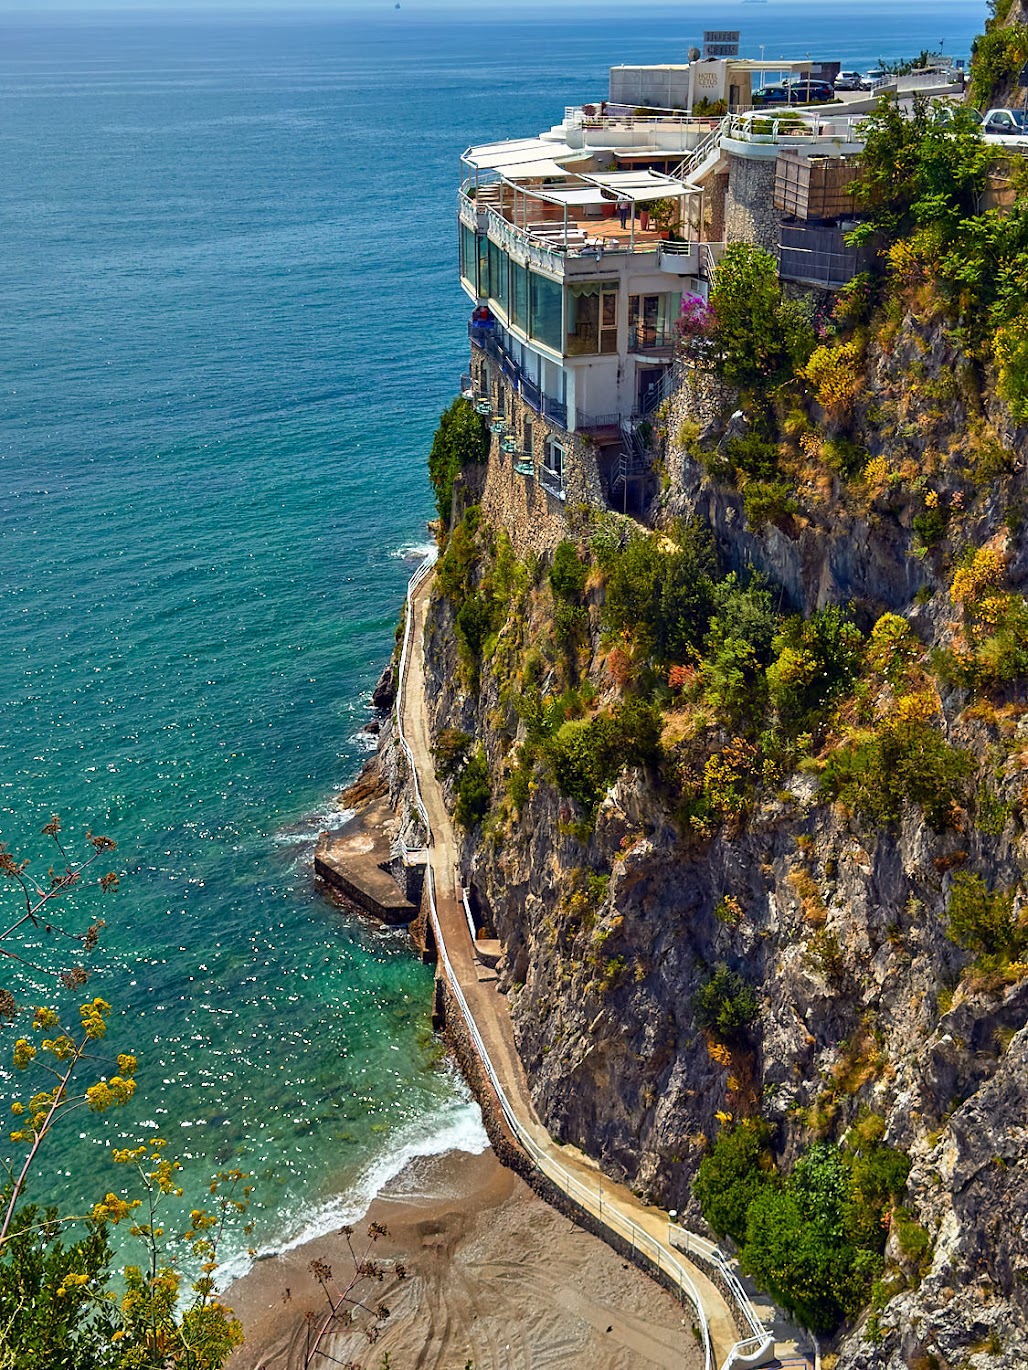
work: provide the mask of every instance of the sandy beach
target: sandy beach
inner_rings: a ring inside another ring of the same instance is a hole
[[[592,1370],[694,1369],[703,1364],[687,1313],[670,1295],[598,1240],[552,1209],[488,1151],[474,1156],[459,1152],[414,1161],[378,1196],[350,1239],[362,1257],[369,1223],[383,1224],[389,1232],[374,1244],[373,1255],[382,1277],[362,1280],[353,1291],[368,1307],[357,1311],[353,1328],[336,1326],[313,1365],[358,1364],[365,1370],[502,1370],[546,1370],[550,1367],[587,1367]],[[344,1235],[332,1233],[286,1253],[262,1260],[226,1294],[244,1326],[247,1341],[230,1362],[231,1370],[290,1370],[304,1365],[310,1325],[318,1326],[328,1311],[328,1300],[308,1267],[315,1260],[332,1269],[330,1287],[345,1287],[354,1269]],[[366,1333],[370,1322],[379,1330],[373,1344]],[[388,1316],[373,1317],[378,1308],[388,1309]]]

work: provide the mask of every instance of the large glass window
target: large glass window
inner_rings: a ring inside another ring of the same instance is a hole
[[[635,351],[669,346],[673,340],[673,325],[678,313],[681,297],[678,292],[651,295],[629,296],[629,319],[630,347]]]
[[[529,329],[528,280],[528,271],[526,267],[511,261],[510,266],[510,318],[512,323],[527,334]]]
[[[474,231],[462,224],[460,231],[461,274],[473,291],[478,295],[478,274],[477,270],[478,256],[478,247]]]
[[[499,283],[501,271],[501,264],[505,266],[505,255],[497,245],[490,241],[488,245],[489,270],[488,277],[488,295],[490,299],[499,301]]]
[[[567,287],[567,340],[566,351],[569,356],[601,353],[617,353],[617,282],[576,282]]]
[[[488,297],[489,293],[489,246],[488,239],[483,235],[477,235],[478,253],[478,294],[480,298]]]
[[[560,284],[535,272],[530,272],[530,336],[559,353],[562,347],[562,288]]]
[[[489,253],[490,261],[490,296],[497,304],[506,316],[508,309],[508,301],[509,291],[508,284],[509,274],[508,257],[504,250],[490,241]]]

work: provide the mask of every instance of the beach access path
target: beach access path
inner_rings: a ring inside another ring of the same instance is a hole
[[[457,842],[435,773],[425,692],[424,643],[427,610],[434,574],[422,580],[411,597],[410,643],[401,689],[402,727],[413,759],[432,834],[430,856],[435,877],[438,925],[450,965],[473,1017],[490,1062],[519,1121],[542,1153],[550,1155],[585,1185],[596,1201],[583,1203],[603,1222],[610,1209],[619,1212],[627,1222],[633,1223],[667,1254],[669,1262],[688,1258],[670,1245],[668,1214],[642,1204],[630,1190],[604,1176],[595,1163],[576,1148],[558,1145],[540,1122],[533,1107],[525,1073],[516,1048],[507,1000],[498,990],[496,976],[477,960],[464,910],[457,866]],[[706,1317],[716,1365],[720,1366],[739,1337],[728,1304],[718,1288],[700,1267],[690,1264],[690,1271]],[[583,1204],[582,1196],[576,1192],[576,1202]]]

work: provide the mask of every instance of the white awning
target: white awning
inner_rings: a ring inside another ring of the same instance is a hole
[[[512,140],[469,148],[462,159],[466,163],[481,170],[495,170],[506,172],[508,167],[521,166],[535,162],[580,159],[584,156],[582,149],[573,149],[562,143],[544,141],[540,139]]]
[[[497,169],[507,180],[518,180],[534,177],[566,177],[567,168],[549,159],[540,159],[539,161],[510,164],[506,164]],[[547,186],[546,191],[548,199],[557,196],[563,197],[565,192]],[[591,203],[600,197],[598,192],[592,192],[589,199],[580,203]],[[532,187],[525,187],[531,193]]]
[[[583,187],[577,185],[573,188],[565,189],[559,187],[547,186],[544,191],[546,200],[570,206],[586,206],[600,204],[608,202],[599,188]],[[505,174],[509,176],[513,175],[512,169],[507,169]],[[557,169],[563,173],[563,168]]]
[[[646,170],[601,174],[584,177],[589,181],[612,192],[618,197],[622,196],[634,202],[641,202],[701,193],[698,189],[676,178],[646,169]]]

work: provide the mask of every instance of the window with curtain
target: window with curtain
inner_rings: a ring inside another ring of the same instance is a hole
[[[575,282],[567,286],[567,325],[566,352],[568,356],[617,352],[617,282]]]
[[[562,351],[562,286],[558,283],[533,271],[529,275],[530,336],[558,353]]]

